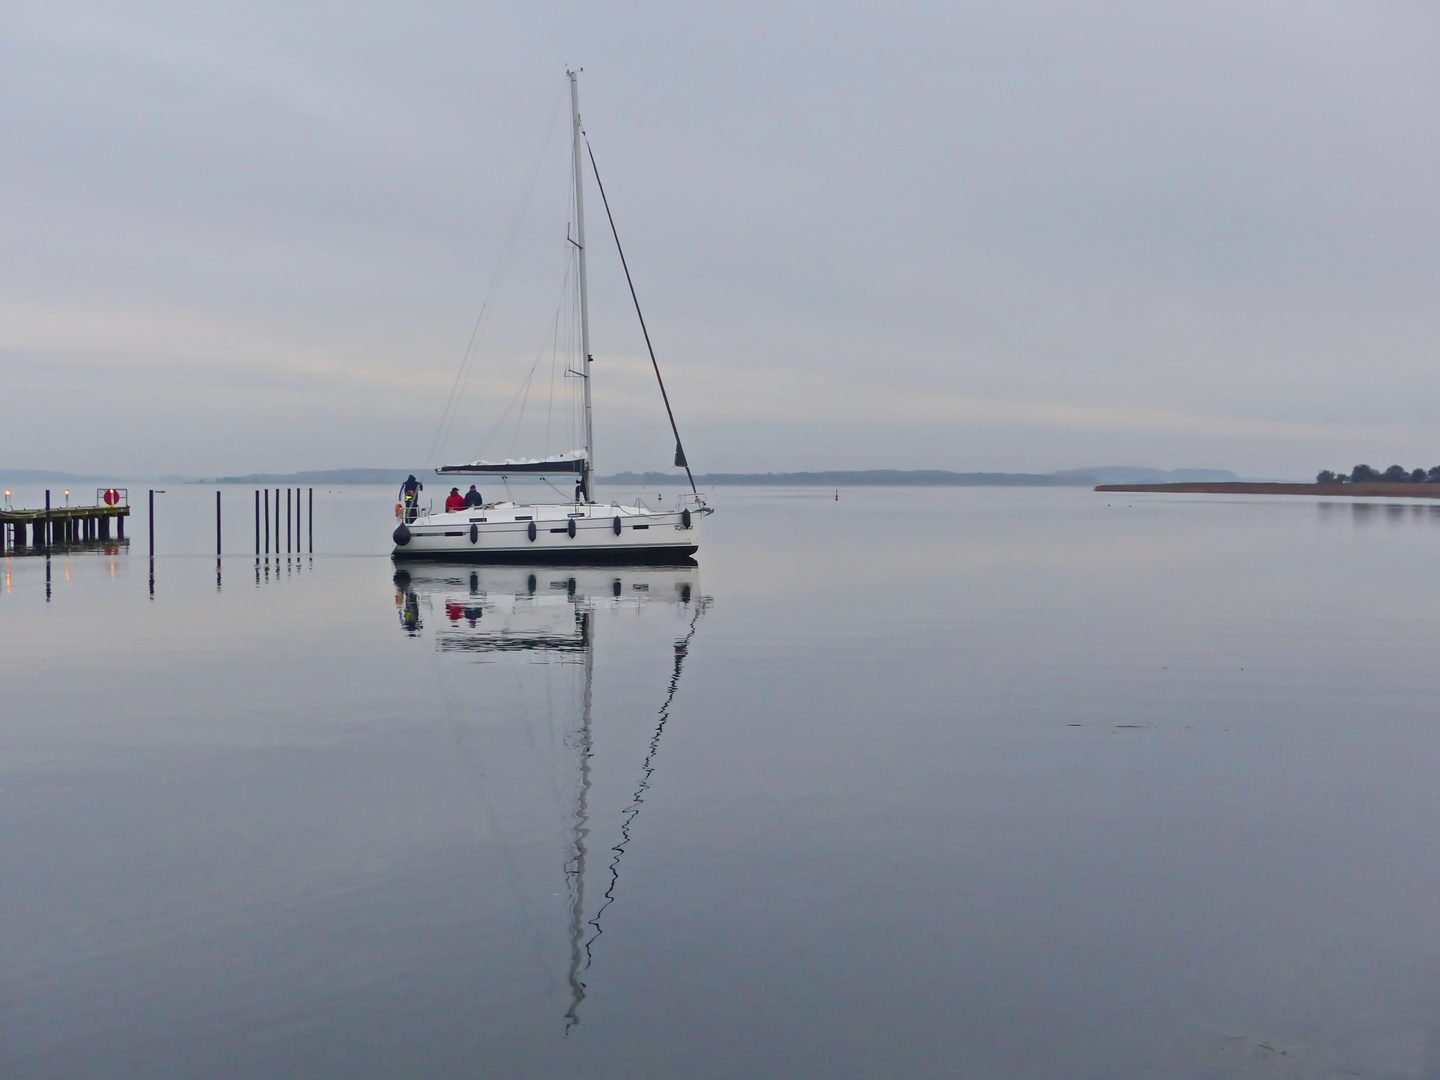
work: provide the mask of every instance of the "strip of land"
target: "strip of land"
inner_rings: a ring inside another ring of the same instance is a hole
[[[940,470],[879,470],[731,474],[727,473],[696,474],[695,481],[700,486],[816,486],[822,487],[895,486],[1088,486],[1098,478],[1088,474],[1048,474],[973,472],[965,473]],[[627,472],[597,479],[601,483],[636,485],[687,484],[685,474],[651,472],[639,473]]]
[[[1315,483],[1205,482],[1199,483],[1126,484],[1099,485],[1094,489],[1099,492],[1148,492],[1314,496],[1327,497],[1374,497],[1440,499],[1440,483],[1376,482],[1319,484]]]

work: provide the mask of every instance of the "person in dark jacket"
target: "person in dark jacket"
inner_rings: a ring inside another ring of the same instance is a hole
[[[410,474],[400,488],[400,501],[404,508],[406,522],[413,522],[415,518],[416,504],[418,500],[418,492],[423,490],[423,484],[417,480],[414,474]]]
[[[483,506],[483,498],[476,488],[476,485],[472,484],[464,497],[463,506],[466,508],[477,508]]]

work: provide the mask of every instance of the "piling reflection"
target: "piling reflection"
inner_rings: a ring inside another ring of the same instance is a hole
[[[563,1021],[567,1032],[580,1022],[580,1009],[588,991],[584,975],[594,963],[604,915],[618,900],[622,861],[633,840],[632,831],[655,775],[661,743],[679,690],[684,666],[702,615],[713,601],[700,593],[696,567],[605,568],[417,565],[396,570],[394,600],[401,629],[408,637],[423,637],[428,624],[438,652],[456,654],[536,654],[530,658],[579,666],[583,672],[574,719],[568,723],[563,745],[571,760],[572,791],[567,812],[567,853],[563,867],[568,943],[568,1002]],[[609,613],[643,614],[648,610],[682,615],[680,635],[675,639],[668,681],[658,692],[659,701],[645,746],[636,748],[639,776],[624,789],[631,793],[615,825],[604,892],[592,914],[587,894],[590,859],[595,653],[597,617]]]

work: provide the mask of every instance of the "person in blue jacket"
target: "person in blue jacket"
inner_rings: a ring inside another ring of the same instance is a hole
[[[416,506],[419,491],[423,490],[423,484],[417,480],[414,474],[410,474],[400,488],[400,500],[404,508],[405,522],[414,522],[416,515]]]

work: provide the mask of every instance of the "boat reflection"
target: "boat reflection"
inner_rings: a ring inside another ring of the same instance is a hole
[[[582,666],[583,678],[564,744],[571,761],[572,791],[567,817],[567,855],[563,870],[567,890],[569,1003],[563,1018],[566,1032],[580,1022],[579,1009],[586,996],[585,973],[593,963],[604,914],[618,899],[621,862],[632,841],[632,830],[654,776],[661,743],[700,618],[713,601],[700,593],[696,566],[598,568],[408,564],[395,572],[395,602],[402,631],[417,638],[429,622],[438,651],[446,653],[539,653],[544,660]],[[615,828],[604,891],[593,915],[589,911],[586,888],[591,854],[592,737],[596,617],[607,612],[642,611],[658,607],[683,616],[682,631],[674,641],[668,682],[657,690],[657,707],[645,747],[636,749],[640,764]]]
[[[690,605],[696,593],[698,570],[694,567],[593,568],[502,566],[408,566],[396,571],[396,604],[402,629],[416,636],[429,618],[436,627],[435,640],[439,651],[498,652],[534,650],[579,653],[589,647],[586,615],[598,609],[638,608],[655,603]]]

